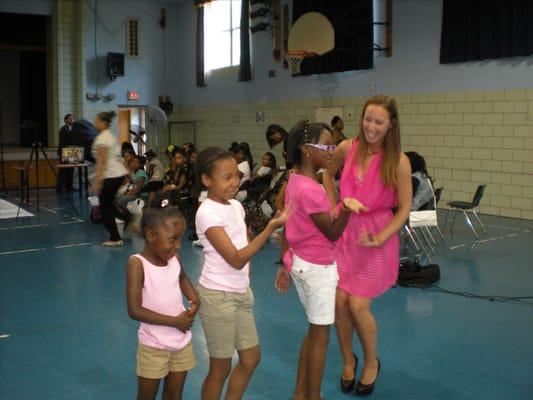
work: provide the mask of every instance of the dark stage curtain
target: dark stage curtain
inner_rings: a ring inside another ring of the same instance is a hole
[[[241,81],[249,81],[252,79],[251,74],[250,44],[249,16],[249,0],[243,0],[241,4],[240,34],[240,45],[241,49],[240,54],[240,62],[238,80]]]
[[[533,1],[529,0],[443,0],[443,10],[441,39],[440,60],[441,64],[522,56],[528,56],[533,54]]]
[[[46,53],[42,52],[26,52],[22,51],[20,55],[20,117],[22,122],[21,127],[21,145],[25,147],[31,146],[34,141],[39,141],[44,147],[48,146],[47,117],[46,78]]]
[[[204,87],[205,85],[204,44],[204,7],[197,7],[197,16],[196,39],[196,86],[200,87]]]
[[[293,23],[303,14],[313,11],[324,14],[331,22],[335,31],[335,48],[330,52],[318,57],[304,59],[301,66],[302,75],[308,75],[366,69],[373,68],[373,0],[293,0]]]

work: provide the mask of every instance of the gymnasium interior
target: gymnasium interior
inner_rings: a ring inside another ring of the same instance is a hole
[[[270,147],[264,134],[273,123],[289,131],[296,122],[305,120],[328,123],[339,115],[347,139],[358,137],[363,104],[374,94],[392,95],[398,103],[402,151],[423,155],[435,189],[439,189],[431,224],[407,225],[401,229],[401,261],[439,265],[440,279],[428,285],[395,286],[372,303],[378,326],[379,356],[383,366],[372,399],[526,400],[533,397],[533,306],[533,2],[525,0],[479,2],[472,0],[213,0],[1,0],[0,5],[0,163],[0,399],[7,400],[133,399],[137,393],[136,355],[138,323],[128,316],[125,291],[127,259],[144,248],[143,238],[125,234],[123,247],[103,248],[104,228],[93,220],[91,180],[95,165],[88,159],[72,165],[72,191],[57,190],[61,156],[58,134],[68,113],[89,127],[102,110],[118,113],[110,129],[121,142],[130,142],[137,155],[152,149],[166,166],[168,146],[192,143],[199,151],[212,145],[227,149],[234,143],[247,142],[257,163],[265,152],[273,152],[280,167],[285,167],[282,145]],[[243,399],[292,399],[300,342],[309,325],[294,286],[284,295],[273,286],[280,256],[279,242],[273,237],[254,258],[251,285],[255,294],[254,310],[262,356]],[[182,398],[197,400],[210,363],[204,334],[198,318],[191,331],[197,365],[188,374]],[[326,400],[350,398],[338,388],[342,362],[335,330],[332,326],[321,392]],[[180,262],[192,282],[197,283],[205,257],[187,229],[180,248]],[[305,26],[299,17],[319,12],[330,24],[314,20]],[[88,157],[90,148],[80,132],[80,144]],[[362,357],[358,340],[354,351]]]

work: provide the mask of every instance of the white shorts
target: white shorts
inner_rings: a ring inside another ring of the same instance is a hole
[[[291,275],[298,293],[298,295],[307,315],[309,322],[315,325],[329,325],[334,323],[335,319],[335,301],[337,284],[339,280],[336,263],[328,265],[323,265],[310,263],[300,258],[294,254]]]

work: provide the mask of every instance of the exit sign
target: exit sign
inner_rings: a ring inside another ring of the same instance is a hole
[[[130,101],[135,101],[139,100],[140,96],[139,97],[139,92],[134,90],[129,90],[127,93],[127,99]]]

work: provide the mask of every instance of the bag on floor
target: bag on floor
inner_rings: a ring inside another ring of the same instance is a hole
[[[440,280],[440,269],[438,264],[430,264],[423,266],[416,260],[412,261],[408,260],[400,263],[400,266],[398,278],[398,284],[403,287],[415,287],[420,288],[429,287]]]

